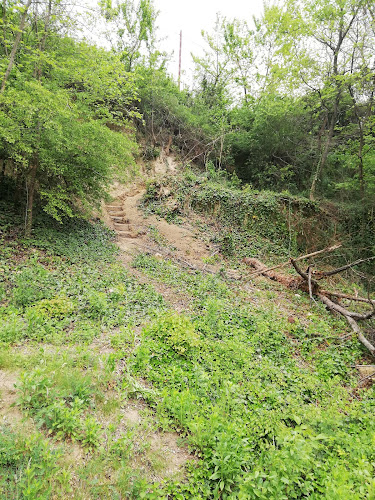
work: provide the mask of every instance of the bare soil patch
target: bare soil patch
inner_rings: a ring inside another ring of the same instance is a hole
[[[122,251],[121,260],[128,264],[137,253],[146,251],[155,254],[160,252],[161,244],[175,257],[184,260],[192,265],[200,268],[204,266],[203,258],[208,258],[213,252],[209,245],[201,240],[198,231],[190,227],[170,223],[153,215],[146,216],[138,206],[146,191],[145,182],[141,180],[131,185],[124,186],[118,183],[114,184],[111,193],[113,201],[103,207],[103,219],[117,234],[117,244]],[[152,165],[152,173],[156,176],[163,175],[168,172],[172,174],[178,170],[178,162],[171,157],[166,157],[155,160]],[[150,228],[159,235],[160,241],[156,242],[151,233]]]
[[[15,385],[17,381],[17,375],[16,373],[0,370],[0,418],[3,423],[12,423],[20,421],[22,418],[22,414],[16,407],[12,406],[16,401],[17,397]]]

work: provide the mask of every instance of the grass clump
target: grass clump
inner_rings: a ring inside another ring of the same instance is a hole
[[[86,415],[85,410],[93,406],[93,388],[88,378],[83,378],[76,370],[69,379],[69,384],[58,383],[57,373],[52,373],[41,367],[37,367],[33,371],[21,374],[20,381],[17,385],[18,397],[17,404],[25,411],[33,416],[39,427],[44,427],[59,439],[68,438],[74,441],[79,441],[88,448],[96,448],[100,442],[101,426],[91,415]]]
[[[62,455],[62,450],[38,433],[26,434],[15,430],[3,424],[0,428],[0,494],[2,498],[23,499],[33,500],[50,498],[54,495],[60,495],[64,492],[68,494],[71,490],[69,483],[70,475],[68,470],[62,467],[59,461]]]

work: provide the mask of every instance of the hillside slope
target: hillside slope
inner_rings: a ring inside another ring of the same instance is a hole
[[[370,383],[363,384],[357,366],[372,363],[343,320],[330,315],[322,305],[311,302],[307,296],[255,275],[242,262],[243,254],[263,246],[263,257],[269,249],[279,249],[279,258],[285,258],[290,242],[248,233],[250,247],[239,246],[241,240],[212,214],[208,217],[190,205],[180,208],[178,195],[159,178],[172,171],[159,165],[156,182],[145,185],[141,179],[131,186],[115,185],[112,202],[103,209],[103,216],[113,230],[112,234],[100,224],[74,224],[62,228],[41,219],[31,241],[23,241],[15,227],[23,222],[2,205],[0,266],[3,273],[1,285],[0,368],[2,431],[0,439],[0,493],[5,498],[278,498],[372,498],[375,494],[374,469],[374,390]]]

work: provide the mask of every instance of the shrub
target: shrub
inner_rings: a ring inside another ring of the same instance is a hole
[[[150,325],[144,329],[144,336],[161,340],[167,346],[178,354],[184,356],[186,356],[200,346],[200,338],[189,318],[183,315],[179,315],[172,313],[168,313],[159,317]]]

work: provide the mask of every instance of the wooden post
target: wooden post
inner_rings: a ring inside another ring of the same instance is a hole
[[[182,29],[180,32],[180,38],[179,55],[179,64],[178,81],[178,87],[180,91],[181,89],[181,68],[182,50]]]

